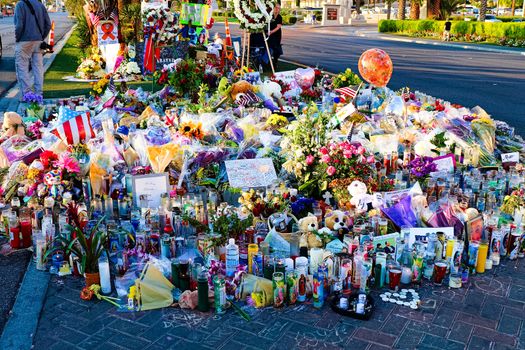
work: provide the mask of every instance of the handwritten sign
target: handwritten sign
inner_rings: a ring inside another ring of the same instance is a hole
[[[138,175],[132,177],[132,194],[135,205],[139,206],[141,196],[146,196],[149,208],[156,208],[160,206],[161,202],[161,195],[170,192],[169,185],[169,178],[167,173],[161,173],[159,174]]]
[[[518,163],[519,161],[519,152],[515,152],[511,153],[506,153],[501,155],[502,164],[503,163]]]
[[[275,72],[274,77],[278,80],[280,80],[284,82],[289,83],[295,82],[295,70],[288,70],[290,71]]]
[[[352,103],[350,103],[348,104],[337,111],[336,114],[337,119],[338,123],[339,123],[343,122],[346,118],[353,114],[357,110]]]
[[[230,186],[234,188],[247,188],[264,187],[268,186],[278,178],[271,158],[259,158],[257,159],[251,159],[239,160],[225,161],[225,164]]]

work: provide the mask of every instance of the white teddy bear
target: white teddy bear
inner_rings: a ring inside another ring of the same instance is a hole
[[[351,197],[350,203],[360,211],[368,211],[368,204],[371,203],[373,208],[377,208],[381,207],[384,203],[381,193],[375,193],[372,195],[368,194],[366,184],[360,181],[353,181],[347,188]]]

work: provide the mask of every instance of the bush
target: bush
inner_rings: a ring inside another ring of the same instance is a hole
[[[292,25],[296,23],[297,21],[297,17],[292,15],[285,15],[283,16],[282,17],[283,21],[283,25]]]
[[[510,22],[505,23],[499,22],[483,22],[461,21],[452,21],[451,32],[453,39],[460,41],[485,41],[504,45],[508,42],[512,43],[511,46],[515,46],[518,43],[525,41],[525,22]],[[379,32],[386,33],[396,33],[405,34],[418,37],[438,37],[443,33],[445,21],[425,20],[381,20],[378,25]]]

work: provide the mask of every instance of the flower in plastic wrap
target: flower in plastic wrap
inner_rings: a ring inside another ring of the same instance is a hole
[[[436,149],[436,146],[429,141],[427,140],[421,140],[416,143],[414,147],[414,152],[415,150],[416,155],[423,157],[431,157],[435,156],[435,153],[431,150]]]
[[[155,145],[159,146],[171,142],[171,135],[167,126],[160,120],[158,116],[154,116],[149,119],[145,137],[149,144]]]
[[[496,147],[495,140],[495,136],[496,128],[493,120],[487,116],[482,117],[472,121],[471,126],[473,131],[480,140],[482,145],[488,152],[493,153]]]
[[[148,156],[153,172],[158,173],[162,173],[172,160],[174,160],[178,155],[183,156],[179,146],[172,143],[167,143],[162,145],[153,145],[147,147],[147,152]]]
[[[394,114],[398,116],[403,116],[404,108],[404,103],[402,97],[397,95],[393,95],[390,99],[388,104],[385,109],[385,114]]]

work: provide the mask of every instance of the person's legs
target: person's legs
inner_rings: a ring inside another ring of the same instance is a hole
[[[42,51],[40,48],[40,42],[36,42],[33,48],[32,59],[31,58],[32,71],[34,79],[34,87],[35,93],[39,94],[43,97],[43,82],[44,78],[43,57]]]
[[[29,63],[31,58],[32,52],[32,42],[19,42],[15,44],[15,68],[16,72],[17,80],[20,85],[20,91],[22,96],[31,89],[32,83],[29,71]]]

